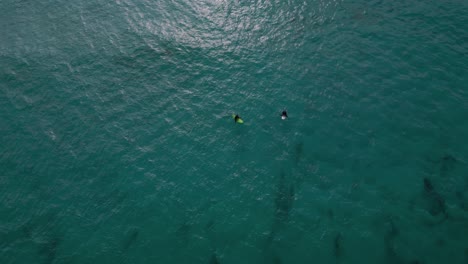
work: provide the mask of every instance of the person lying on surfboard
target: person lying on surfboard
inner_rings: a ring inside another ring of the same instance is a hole
[[[237,113],[234,117],[234,120],[236,123],[241,119],[239,115]]]
[[[287,118],[288,118],[287,112],[288,111],[284,110],[281,115],[281,117],[283,120]]]
[[[232,114],[232,118],[234,119],[235,123],[243,124],[243,121],[238,114]]]
[[[232,118],[233,118],[235,123],[242,124],[245,122],[240,118],[241,117],[237,114],[232,114]]]

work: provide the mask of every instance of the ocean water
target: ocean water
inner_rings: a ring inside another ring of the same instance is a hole
[[[278,0],[239,1],[225,0],[176,1],[120,0],[112,1],[2,0],[0,8],[0,263],[333,263],[468,263],[468,4],[467,0],[430,1],[330,1]],[[230,115],[238,113],[246,123],[236,125]],[[279,113],[286,108],[290,118],[282,121]]]

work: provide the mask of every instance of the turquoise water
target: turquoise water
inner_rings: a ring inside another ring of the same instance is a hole
[[[225,1],[219,0],[179,1],[118,0],[114,1],[33,1],[7,0],[0,4],[0,263],[414,263],[468,263],[468,2],[460,0],[438,1]],[[235,124],[230,116],[237,112],[245,121],[244,125]],[[282,122],[279,115],[286,107],[290,118]]]

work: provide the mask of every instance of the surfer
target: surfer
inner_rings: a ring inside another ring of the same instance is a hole
[[[241,119],[239,115],[237,113],[234,117],[234,121],[237,123],[240,123]]]
[[[284,121],[287,117],[288,119],[287,111],[285,110],[284,109],[281,115],[281,117]]]

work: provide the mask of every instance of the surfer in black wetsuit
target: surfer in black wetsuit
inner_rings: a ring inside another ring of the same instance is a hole
[[[237,122],[240,118],[240,117],[237,113],[234,118],[234,120],[237,124]]]
[[[287,112],[288,111],[284,110],[281,115],[281,117],[283,120],[287,118],[288,118]]]

